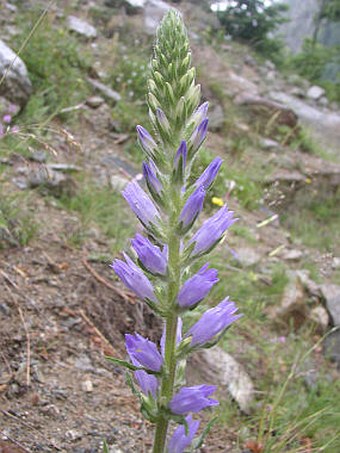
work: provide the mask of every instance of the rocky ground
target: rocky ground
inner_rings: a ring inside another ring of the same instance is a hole
[[[152,444],[152,427],[141,418],[136,401],[126,384],[123,372],[105,359],[106,354],[124,358],[123,333],[136,330],[155,340],[159,337],[161,326],[150,311],[114,279],[108,264],[134,230],[134,221],[117,195],[126,182],[139,174],[138,156],[130,151],[134,144],[134,117],[130,111],[132,127],[125,127],[123,106],[118,116],[114,109],[126,101],[118,86],[107,83],[105,72],[110,64],[108,52],[127,31],[136,27],[146,42],[168,5],[158,0],[146,2],[143,8],[136,8],[133,2],[121,2],[123,6],[110,10],[114,2],[100,2],[113,17],[105,22],[96,2],[64,2],[52,7],[47,19],[75,37],[94,57],[91,68],[84,74],[86,93],[79,103],[65,106],[49,123],[50,131],[41,138],[32,125],[19,134],[19,142],[12,142],[12,136],[0,138],[1,184],[3,199],[16,200],[17,211],[0,229],[0,452],[51,451],[98,452],[105,438],[112,452],[149,452]],[[231,357],[222,349],[196,356],[188,371],[190,382],[219,381],[221,400],[228,400],[232,408],[230,419],[224,404],[220,414],[223,420],[213,428],[203,452],[335,451],[334,444],[321,450],[315,449],[313,436],[294,428],[289,439],[268,429],[259,435],[257,414],[260,407],[266,407],[264,394],[273,392],[261,384],[279,354],[273,380],[278,386],[285,383],[280,379],[292,366],[284,354],[295,348],[299,335],[313,351],[298,372],[311,394],[326,367],[329,386],[335,386],[338,378],[340,332],[330,330],[340,325],[339,248],[335,243],[328,247],[330,232],[324,229],[326,248],[310,246],[294,235],[294,225],[310,221],[299,217],[307,203],[325,204],[339,193],[340,172],[335,146],[339,139],[340,116],[338,106],[329,104],[323,91],[300,81],[283,79],[271,62],[260,64],[246,49],[228,44],[213,46],[200,37],[203,31],[214,24],[214,18],[183,2],[182,8],[192,33],[193,51],[203,88],[203,96],[211,101],[211,131],[207,147],[224,156],[226,169],[220,190],[207,209],[214,209],[214,203],[227,201],[240,219],[238,226],[213,260],[249,321],[235,328],[235,338],[230,338]],[[12,54],[8,47],[19,32],[17,18],[35,2],[0,2],[2,14],[0,29],[0,81],[0,104],[3,114],[12,106],[21,111],[11,126],[19,124],[35,95],[36,86],[29,80],[30,75],[19,58],[6,73],[6,61],[12,61]],[[322,139],[324,151],[318,155],[306,153],[301,137],[296,138],[301,123],[309,127],[316,140]],[[104,211],[112,201],[112,212],[104,229],[100,202],[90,204],[88,192],[97,189],[106,194]],[[285,269],[285,280],[279,293],[274,295],[276,280],[272,267]],[[261,186],[261,202],[254,207],[252,201]],[[254,182],[242,176],[251,172]],[[76,210],[71,202],[80,199]],[[21,211],[29,214],[21,220]],[[23,233],[33,237],[26,241]],[[340,434],[331,430],[330,437]],[[334,228],[334,239],[340,237]]]

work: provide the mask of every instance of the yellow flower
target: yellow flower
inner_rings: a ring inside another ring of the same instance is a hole
[[[221,207],[225,204],[224,203],[222,199],[218,197],[212,197],[211,201],[212,201],[213,204],[218,206]]]

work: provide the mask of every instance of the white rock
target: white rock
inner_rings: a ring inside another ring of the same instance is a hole
[[[165,13],[170,9],[170,6],[162,0],[147,0],[145,5],[144,12],[144,18],[145,30],[148,34],[153,35]]]
[[[89,39],[93,39],[97,37],[97,30],[91,25],[87,22],[75,16],[68,16],[67,21],[68,29],[76,33]]]
[[[32,91],[32,85],[28,75],[27,69],[24,63],[4,42],[0,40],[0,80],[5,73],[7,75],[0,85],[0,96],[3,96],[11,102],[18,104],[22,107],[26,104]]]
[[[331,316],[334,326],[340,326],[340,286],[333,284],[322,284],[321,287],[321,291],[326,303],[326,307]]]
[[[316,101],[325,95],[325,91],[322,87],[315,85],[311,87],[310,87],[307,92],[307,96],[308,98]]]

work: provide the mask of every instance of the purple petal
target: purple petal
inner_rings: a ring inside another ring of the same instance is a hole
[[[167,271],[167,251],[164,246],[163,251],[158,247],[152,243],[150,240],[139,234],[136,234],[135,238],[131,240],[132,247],[133,247],[137,254],[139,259],[145,267],[149,271],[154,274],[158,274],[165,275]]]
[[[126,262],[117,259],[113,261],[111,266],[114,270],[118,276],[128,288],[135,292],[142,300],[147,298],[154,302],[158,302],[154,293],[154,289],[151,283],[140,268],[136,266],[134,262],[125,254],[124,255]]]
[[[217,277],[218,274],[216,269],[208,269],[208,263],[207,263],[192,277],[185,282],[179,292],[177,300],[178,300],[178,304],[182,307],[190,307],[198,303],[205,298],[211,289],[219,280]]]
[[[132,210],[143,224],[148,227],[152,223],[157,225],[160,214],[156,207],[148,196],[145,192],[139,185],[136,181],[132,181],[125,188],[122,193],[124,197],[129,204]]]
[[[151,191],[152,190],[158,194],[162,191],[162,185],[158,178],[154,169],[156,167],[155,164],[151,165],[145,162],[143,162],[143,175]]]
[[[182,158],[182,169],[183,175],[185,170],[187,157],[187,145],[185,141],[181,141],[180,145],[176,153],[174,161],[174,166],[176,170],[177,170],[180,158]]]
[[[192,326],[187,333],[186,337],[191,337],[191,346],[203,345],[213,339],[217,335],[223,332],[228,326],[241,317],[241,315],[236,315],[237,308],[234,302],[229,301],[228,297],[215,307],[208,310],[204,313],[197,323]]]
[[[195,183],[195,187],[203,186],[206,190],[210,187],[214,180],[220,168],[223,161],[220,157],[216,157],[208,166],[197,180]]]
[[[136,128],[139,141],[140,144],[143,149],[146,153],[146,154],[150,156],[154,156],[155,150],[157,149],[157,145],[153,138],[145,128],[139,125]]]
[[[194,243],[195,245],[192,254],[193,256],[198,255],[205,252],[210,250],[213,245],[220,240],[225,232],[237,219],[233,218],[233,212],[228,210],[227,206],[223,206],[216,214],[209,219],[205,221],[201,227],[194,235],[189,242],[189,244]]]
[[[160,371],[163,364],[163,359],[157,348],[156,344],[140,335],[136,333],[134,335],[128,334],[125,335],[126,343],[126,348],[130,358],[133,358],[139,362],[143,367],[153,371]]]
[[[202,210],[205,196],[206,193],[203,187],[199,187],[190,195],[185,204],[181,212],[179,219],[182,224],[184,228],[190,227],[193,223],[201,211]]]
[[[168,444],[168,453],[183,453],[187,447],[189,447],[192,442],[197,431],[199,427],[200,423],[197,419],[197,421],[193,420],[191,415],[186,417],[186,421],[188,426],[188,432],[186,435],[186,429],[184,425],[177,427],[172,436]]]
[[[194,131],[189,141],[190,146],[189,146],[191,154],[194,154],[199,149],[206,137],[208,128],[208,120],[206,117],[199,125]]]
[[[171,400],[169,404],[170,410],[175,414],[180,415],[184,415],[192,412],[196,413],[205,408],[211,406],[215,406],[219,404],[218,401],[208,397],[216,390],[216,386],[198,385],[199,386],[186,387],[182,387],[179,391]]]

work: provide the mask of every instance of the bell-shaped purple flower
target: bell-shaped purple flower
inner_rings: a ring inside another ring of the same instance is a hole
[[[207,191],[209,188],[212,184],[220,168],[223,161],[220,157],[216,157],[208,166],[197,180],[195,183],[195,187],[203,186]]]
[[[162,251],[158,246],[153,244],[150,240],[139,234],[136,234],[135,238],[131,240],[132,247],[133,247],[137,254],[139,259],[145,268],[152,273],[155,274],[165,275],[167,271],[167,250],[165,246]]]
[[[157,145],[153,138],[147,130],[143,127],[139,125],[136,128],[139,142],[142,148],[147,155],[154,158],[155,152],[157,149]]]
[[[227,206],[223,206],[220,210],[209,219],[205,221],[199,229],[193,236],[189,242],[189,244],[194,243],[194,247],[192,252],[192,256],[196,256],[210,251],[213,246],[221,239],[225,232],[237,219],[233,218],[233,211],[228,211]]]
[[[156,117],[159,124],[162,129],[165,133],[169,133],[171,129],[169,122],[164,112],[159,108],[157,108],[156,111]]]
[[[198,150],[202,144],[206,137],[208,128],[208,120],[209,119],[205,118],[194,131],[191,136],[189,140],[188,147],[189,147],[191,156],[195,154]]]
[[[148,196],[145,192],[139,185],[136,181],[132,181],[125,188],[122,193],[125,199],[129,204],[132,210],[143,224],[147,227],[151,224],[157,224],[160,217],[160,214],[156,207]]]
[[[186,202],[181,212],[179,219],[183,230],[186,231],[189,229],[194,222],[201,211],[203,207],[204,198],[206,193],[203,187],[198,187],[189,197]]]
[[[189,330],[186,335],[186,337],[191,337],[191,346],[201,346],[213,339],[217,335],[223,332],[231,324],[243,315],[235,314],[238,309],[237,308],[234,302],[229,301],[229,297],[220,302],[217,306],[206,311],[199,320]]]
[[[134,375],[143,393],[148,396],[150,393],[155,399],[156,397],[157,392],[159,385],[159,384],[158,380],[155,375],[150,374],[143,370],[139,370],[134,372]],[[130,356],[131,361],[134,366],[141,367],[141,363],[136,360],[134,356]]]
[[[174,166],[177,171],[178,167],[180,161],[181,159],[182,167],[182,172],[184,175],[187,157],[187,145],[185,140],[181,141],[180,145],[176,153],[174,160]]]
[[[198,386],[186,387],[182,387],[177,394],[176,393],[169,403],[169,407],[172,413],[179,415],[185,415],[191,412],[195,413],[200,411],[205,408],[211,406],[215,406],[219,404],[217,400],[211,399],[210,400],[209,396],[216,391],[216,386],[202,385],[196,385]]]
[[[155,343],[145,338],[137,333],[133,334],[134,335],[128,334],[125,335],[126,343],[126,348],[130,358],[133,358],[139,362],[143,367],[152,371],[160,371],[163,364],[163,359]]]
[[[209,104],[208,102],[204,102],[204,103],[200,105],[194,113],[193,116],[194,121],[198,124],[199,124],[204,120],[208,117],[207,116]]]
[[[125,262],[118,259],[114,260],[111,266],[119,277],[127,287],[136,293],[139,298],[143,299],[148,299],[154,302],[157,302],[153,287],[151,283],[148,278],[144,275],[143,271],[124,253]]]
[[[190,446],[199,427],[200,423],[197,419],[197,421],[193,420],[192,416],[190,415],[185,418],[187,425],[187,434],[186,431],[186,427],[183,425],[178,426],[174,432],[168,444],[168,453],[183,453],[186,448]]]
[[[182,340],[182,330],[183,322],[181,318],[179,316],[178,319],[176,333],[176,345],[178,345]],[[160,342],[162,356],[165,357],[165,352],[166,332],[166,324],[164,324],[163,330]]]
[[[218,274],[216,268],[208,269],[209,263],[207,263],[192,277],[185,282],[179,292],[177,297],[178,303],[181,307],[190,307],[198,303],[205,298],[211,289],[219,280],[217,277]]]
[[[154,163],[149,163],[143,162],[143,175],[151,192],[159,195],[162,190],[162,185],[157,176],[156,171],[156,167]]]

